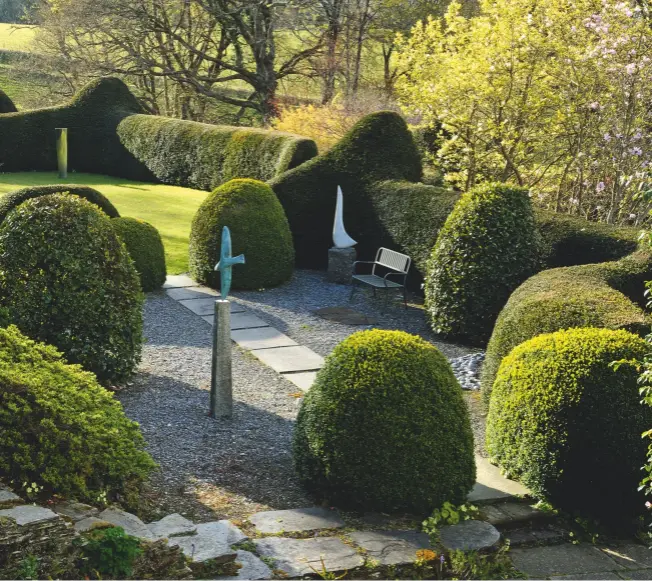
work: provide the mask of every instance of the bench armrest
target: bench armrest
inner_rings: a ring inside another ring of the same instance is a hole
[[[387,287],[386,282],[389,276],[396,276],[403,277],[403,286],[405,286],[406,281],[407,273],[399,272],[388,272],[383,278]]]
[[[374,265],[376,264],[375,261],[357,261],[353,263],[353,268],[352,270],[353,274],[356,274],[356,269],[357,265],[362,264],[369,264]]]

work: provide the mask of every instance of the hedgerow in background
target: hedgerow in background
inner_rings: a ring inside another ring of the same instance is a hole
[[[337,506],[376,511],[406,510],[425,514],[447,502],[462,504],[475,481],[473,442],[469,418],[460,387],[447,360],[435,347],[418,337],[399,331],[372,330],[356,333],[338,345],[329,357],[303,401],[298,416],[293,448],[295,467],[304,486],[317,497]]]
[[[5,92],[0,89],[0,114],[16,112],[17,109],[13,102],[10,98]]]
[[[459,338],[474,344],[482,344],[489,338],[496,318],[512,292],[517,286],[539,269],[539,239],[527,190],[500,184],[484,184],[464,194],[449,216],[440,232],[429,262],[425,288],[427,312],[433,329],[440,334]]]
[[[68,364],[54,347],[34,342],[26,337],[14,326],[0,329],[0,470],[8,481],[35,483],[45,497],[56,494],[94,503],[113,500],[119,493],[125,499],[132,500],[140,485],[156,466],[145,449],[145,443],[137,424],[125,416],[121,405],[112,394],[99,385],[95,377],[78,366]]]
[[[158,289],[166,282],[166,271],[165,254],[162,239],[157,229],[145,221],[127,217],[115,218],[110,222],[118,235],[125,244],[140,278],[141,287],[144,292],[148,292]]]
[[[249,179],[236,179],[222,185],[206,198],[193,219],[189,245],[190,272],[194,279],[215,288],[219,288],[219,273],[213,269],[220,259],[222,230],[227,225],[231,232],[234,256],[244,253],[246,262],[233,269],[233,289],[257,289],[276,286],[288,280],[292,275],[294,267],[294,252],[292,237],[284,211],[272,189],[265,183]]]
[[[143,297],[138,276],[127,250],[111,225],[110,219],[91,203],[77,196],[55,194],[26,201],[10,212],[0,226],[0,305],[8,309],[10,318],[22,331],[33,339],[56,345],[71,363],[79,363],[97,375],[100,380],[114,381],[123,379],[132,373],[140,359],[142,340],[142,311]]]
[[[640,404],[637,382],[637,369],[632,365],[624,365],[616,370],[611,363],[618,360],[638,360],[646,354],[647,346],[643,339],[626,331],[584,328],[567,330],[538,336],[516,347],[501,364],[494,386],[487,422],[487,451],[508,477],[520,479],[534,494],[565,510],[607,520],[625,521],[644,512],[644,496],[638,489],[647,443],[640,436],[652,423],[652,410]]]

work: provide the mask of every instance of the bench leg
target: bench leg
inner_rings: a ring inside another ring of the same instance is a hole
[[[351,302],[353,298],[354,294],[355,291],[357,287],[353,279],[351,282],[351,292],[349,298],[349,302]]]
[[[407,311],[408,306],[407,303],[407,291],[406,287],[403,287],[403,292],[404,306]]]

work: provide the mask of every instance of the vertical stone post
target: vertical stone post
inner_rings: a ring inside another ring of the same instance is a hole
[[[58,172],[59,178],[64,179],[67,177],[68,160],[68,147],[67,140],[68,128],[56,128],[56,144],[58,168]]]
[[[213,336],[212,367],[209,417],[231,419],[233,409],[232,386],[231,356],[232,352],[230,322],[230,301],[222,298],[215,301]]]

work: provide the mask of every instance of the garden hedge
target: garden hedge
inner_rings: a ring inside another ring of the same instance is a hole
[[[518,346],[501,364],[495,383],[487,421],[487,449],[493,461],[497,462],[509,478],[518,478],[538,497],[547,499],[556,507],[586,516],[619,521],[645,512],[645,495],[637,491],[646,457],[647,442],[640,435],[652,425],[652,409],[641,404],[637,382],[638,374],[634,366],[624,365],[615,371],[611,363],[620,360],[642,360],[650,349],[643,339],[625,331],[589,328],[568,330],[541,335]]]
[[[138,275],[126,248],[115,232],[108,217],[93,204],[77,196],[54,194],[28,200],[10,212],[0,226],[0,306],[8,308],[10,320],[32,339],[52,344],[62,351],[69,362],[80,364],[97,375],[100,380],[112,381],[123,379],[133,372],[140,358],[142,339],[142,296]]]
[[[166,266],[163,242],[157,228],[142,220],[129,217],[119,218],[110,221],[118,235],[125,244],[140,278],[141,288],[145,293],[159,289],[166,281]]]
[[[458,383],[447,360],[434,346],[420,338],[400,331],[371,330],[355,333],[337,346],[318,375],[316,381],[304,398],[298,415],[293,448],[295,467],[303,484],[312,494],[332,505],[355,509],[387,512],[405,510],[424,515],[448,501],[458,505],[464,502],[475,481],[473,439],[468,412]]]
[[[642,335],[648,331],[649,323],[642,307],[646,280],[652,279],[652,256],[647,250],[641,250],[618,261],[605,263],[564,267],[543,271],[527,280],[511,296],[499,316],[487,347],[486,355],[481,374],[483,401],[488,405],[496,374],[503,358],[517,345],[538,335],[575,327],[602,327],[610,329],[623,329]]]
[[[145,449],[145,443],[137,424],[126,417],[119,402],[99,384],[94,376],[75,365],[69,365],[54,347],[34,342],[21,334],[15,326],[0,329],[0,471],[5,479],[17,483],[36,483],[45,498],[53,494],[93,503],[105,492],[109,501],[114,500],[118,494],[124,499],[137,492],[138,486],[154,468],[155,464]]]
[[[454,208],[440,232],[429,262],[426,280],[426,309],[435,333],[455,338],[474,344],[484,344],[490,336],[496,318],[514,289],[538,270],[540,243],[527,190],[502,184],[486,184],[475,188],[463,195]]]
[[[90,187],[73,184],[63,184],[61,185],[54,185],[32,186],[19,189],[9,193],[0,198],[0,222],[2,222],[10,211],[21,204],[26,200],[58,193],[65,193],[81,197],[92,203],[101,209],[105,214],[111,218],[119,217],[119,212],[111,202],[102,194],[98,191]]]
[[[18,111],[10,97],[6,93],[0,89],[0,114],[10,113]]]
[[[222,230],[227,225],[231,232],[233,257],[244,253],[246,262],[233,268],[233,289],[257,289],[275,286],[287,281],[292,276],[294,265],[294,250],[288,222],[282,207],[269,185],[252,179],[235,179],[219,187],[207,197],[198,210],[192,222],[189,246],[190,275],[197,281],[215,288],[220,288],[220,274],[213,269],[220,259]]]

